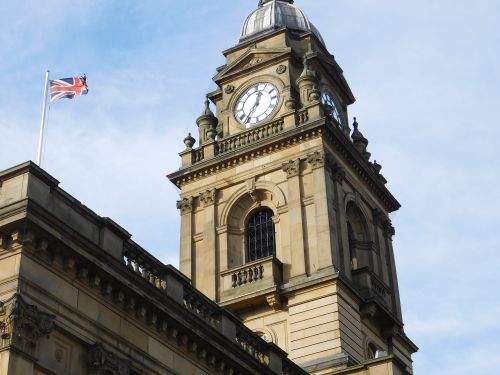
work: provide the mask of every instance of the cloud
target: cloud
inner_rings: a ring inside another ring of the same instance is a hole
[[[498,128],[495,109],[500,107],[500,67],[498,60],[500,2],[489,0],[472,3],[465,1],[345,1],[317,0],[297,2],[316,25],[342,67],[358,101],[349,110],[350,117],[357,115],[374,158],[381,164],[389,187],[404,206],[393,218],[396,228],[395,247],[407,334],[422,348],[415,358],[415,372],[430,375],[492,374],[500,367],[494,349],[500,333],[495,317],[500,313],[496,279],[500,268],[498,218],[500,208]],[[203,96],[213,88],[211,81],[215,68],[225,62],[220,52],[236,42],[242,21],[258,1],[177,2],[173,1],[45,1],[43,7],[35,0],[0,4],[0,87],[9,89],[0,104],[0,170],[35,157],[44,69],[51,67],[55,75],[88,73],[91,93],[86,97],[55,103],[51,108],[45,167],[61,182],[61,186],[100,215],[109,216],[134,234],[134,239],[165,262],[178,264],[179,218],[175,205],[179,193],[164,176],[179,167],[182,140],[188,132],[197,133],[195,121],[202,109]],[[53,22],[53,14],[64,15],[59,22]]]

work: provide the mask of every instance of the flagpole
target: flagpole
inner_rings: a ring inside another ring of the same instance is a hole
[[[48,69],[46,72],[44,92],[44,98],[43,105],[41,122],[38,147],[37,164],[39,166],[41,166],[44,139],[44,135],[46,123],[46,119],[48,103],[49,91],[49,78],[50,72]]]

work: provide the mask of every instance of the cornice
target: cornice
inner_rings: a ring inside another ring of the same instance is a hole
[[[50,188],[54,188],[59,185],[59,181],[57,180],[33,162],[29,161],[0,172],[0,187],[4,181],[20,175],[27,174],[31,174],[38,178],[48,185]]]
[[[372,170],[368,163],[359,153],[340,130],[336,128],[333,122],[327,118],[321,118],[281,132],[262,140],[241,147],[211,158],[203,160],[195,164],[179,170],[167,176],[176,186],[181,187],[186,184],[237,166],[252,159],[265,155],[278,152],[284,149],[316,137],[323,136],[335,151],[339,157],[347,163],[368,187],[382,202],[386,209],[390,212],[395,211],[400,208],[400,204]]]

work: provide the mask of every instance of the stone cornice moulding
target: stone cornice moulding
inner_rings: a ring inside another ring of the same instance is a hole
[[[256,158],[277,152],[308,140],[324,135],[333,150],[336,150],[339,156],[352,167],[354,171],[374,194],[379,198],[389,212],[395,211],[400,208],[400,204],[375,174],[369,165],[340,130],[331,125],[329,119],[323,118],[283,131],[256,144],[251,144],[190,166],[166,176],[180,188],[186,184],[236,166]]]

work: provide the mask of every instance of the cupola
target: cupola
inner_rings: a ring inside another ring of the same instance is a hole
[[[269,31],[285,27],[291,30],[302,32],[312,32],[321,42],[324,46],[324,41],[321,35],[314,25],[309,20],[302,10],[293,5],[293,0],[261,0],[257,9],[250,14],[246,19],[243,25],[239,41],[244,42]]]

